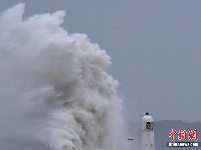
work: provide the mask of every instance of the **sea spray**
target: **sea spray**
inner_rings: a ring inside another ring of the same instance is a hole
[[[3,132],[0,137],[2,140],[6,139],[26,142],[27,138],[33,141],[39,141],[55,150],[115,150],[121,133],[120,124],[122,123],[121,110],[121,100],[117,98],[116,93],[118,82],[106,73],[105,69],[111,64],[110,59],[105,50],[100,49],[98,45],[90,42],[86,35],[82,34],[69,34],[60,26],[65,15],[65,11],[59,11],[52,14],[48,14],[36,15],[23,20],[24,4],[21,3],[2,13],[0,17],[0,99],[0,118],[1,122],[0,127]]]

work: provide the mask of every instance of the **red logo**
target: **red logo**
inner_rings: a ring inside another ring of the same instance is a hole
[[[198,141],[198,132],[195,128],[194,130],[190,130],[188,133],[188,136],[189,140],[193,140],[194,139],[196,141]]]
[[[188,139],[191,140],[199,141],[198,140],[198,131],[196,129],[192,130],[190,130],[187,134],[187,131],[185,130],[179,130],[178,133],[175,129],[171,129],[173,130],[168,134],[169,138],[170,136],[173,143],[174,142],[175,136],[177,133],[178,135],[178,140],[186,140],[188,134]]]
[[[171,137],[172,141],[174,141],[174,137],[177,133],[177,131],[173,129],[172,128],[172,132],[169,133],[168,136]]]
[[[183,130],[179,130],[179,131],[178,135],[179,133],[178,139],[181,140],[186,140],[186,134],[187,134],[186,130],[182,131]]]

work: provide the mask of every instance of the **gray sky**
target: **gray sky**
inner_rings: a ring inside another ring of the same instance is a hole
[[[197,0],[190,1],[188,0],[149,1],[141,0],[101,0],[55,0],[57,1],[49,0],[0,0],[0,10],[3,11],[20,2],[26,2],[25,13],[25,17],[35,14],[42,13],[51,13],[60,10],[65,10],[67,14],[63,26],[70,33],[82,33],[87,34],[91,41],[99,44],[101,48],[107,50],[107,52],[112,58],[112,66],[107,70],[111,75],[120,82],[120,86],[118,92],[124,103],[123,111],[127,120],[133,120],[140,121],[145,112],[149,111],[155,120],[182,120],[190,122],[201,121],[201,64],[201,8],[201,1]]]

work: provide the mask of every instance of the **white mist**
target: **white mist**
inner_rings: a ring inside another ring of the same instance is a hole
[[[119,83],[104,71],[111,63],[110,58],[104,50],[100,49],[98,45],[90,42],[86,35],[82,34],[69,34],[60,26],[66,13],[62,11],[51,14],[36,15],[23,20],[24,4],[19,4],[0,15],[0,101],[0,115],[1,125],[0,123],[1,132],[0,141],[11,141],[20,147],[23,145],[38,141],[44,145],[55,150],[115,150],[118,143],[118,137],[122,136],[120,126],[122,122],[121,111],[121,100],[116,97],[116,89]]]

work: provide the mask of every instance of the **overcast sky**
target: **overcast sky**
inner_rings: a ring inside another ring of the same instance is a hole
[[[191,122],[201,121],[201,36],[201,1],[197,0],[190,1],[186,0],[151,1],[147,0],[92,0],[20,0],[0,0],[0,11],[5,10],[21,2],[26,2],[25,13],[25,17],[35,14],[50,13],[61,10],[65,10],[67,14],[63,26],[69,33],[82,33],[87,34],[91,41],[99,44],[101,48],[106,50],[108,54],[112,57],[112,65],[107,72],[120,82],[120,86],[118,90],[118,94],[122,99],[124,104],[123,109],[126,120],[134,120],[140,122],[142,117],[147,110],[155,120],[181,120]]]

